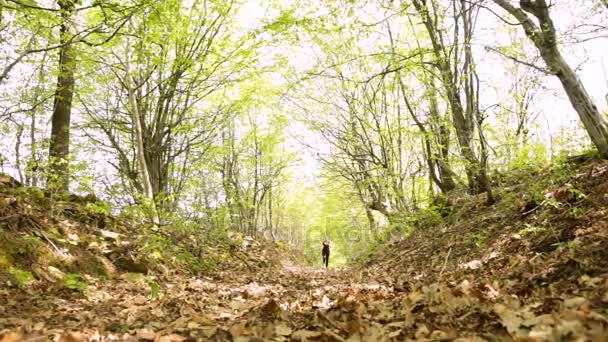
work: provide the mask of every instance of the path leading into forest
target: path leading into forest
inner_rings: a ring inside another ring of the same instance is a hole
[[[490,285],[478,286],[465,282],[455,285],[437,283],[409,290],[407,284],[399,285],[388,275],[334,268],[325,269],[285,264],[282,269],[254,274],[224,271],[215,278],[174,278],[157,289],[142,275],[125,274],[80,293],[63,289],[33,289],[17,293],[13,290],[0,290],[0,342],[55,340],[63,342],[120,340],[129,341],[399,341],[409,340],[508,341],[522,329],[532,329],[540,341],[552,339],[550,334],[570,334],[574,336],[602,336],[606,318],[592,317],[583,307],[584,303],[574,299],[567,304],[568,316],[534,315],[537,307],[520,305],[516,299],[495,301],[501,290]],[[374,280],[380,279],[388,283],[381,283]]]
[[[361,273],[335,268],[326,269],[285,264],[283,269],[255,274],[223,272],[215,278],[174,279],[169,283],[163,283],[158,293],[143,275],[125,274],[97,286],[90,286],[83,294],[67,290],[34,289],[17,293],[13,290],[0,290],[0,302],[5,304],[0,309],[1,341],[38,340],[80,341],[89,340],[148,340],[161,341],[214,340],[221,341],[232,340],[247,341],[254,337],[279,340],[342,340],[346,337],[355,335],[376,322],[378,331],[392,330],[397,332],[398,323],[385,325],[391,310],[389,305],[372,314],[366,314],[364,306],[371,300],[391,299],[396,296],[388,288],[377,283],[362,281]],[[331,309],[341,307],[338,317]]]

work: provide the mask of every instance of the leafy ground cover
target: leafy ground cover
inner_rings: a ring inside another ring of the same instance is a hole
[[[492,206],[484,205],[484,198],[469,197],[454,200],[452,212],[442,218],[417,221],[415,230],[407,238],[398,234],[371,255],[364,266],[340,269],[303,266],[285,258],[286,251],[272,244],[255,241],[240,236],[208,237],[204,248],[186,233],[169,237],[153,239],[153,247],[142,231],[135,235],[129,222],[91,211],[91,203],[80,197],[53,204],[54,215],[50,216],[48,198],[30,189],[22,196],[17,188],[6,186],[0,197],[1,234],[0,341],[104,341],[108,340],[155,341],[397,341],[409,340],[444,341],[606,341],[608,328],[608,161],[591,161],[558,169],[529,172],[505,181],[497,193],[502,199]]]

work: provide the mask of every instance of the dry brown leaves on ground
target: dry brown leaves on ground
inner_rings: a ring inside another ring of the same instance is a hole
[[[490,284],[465,280],[457,284],[439,282],[425,285],[409,283],[409,291],[397,290],[385,280],[394,278],[388,274],[373,274],[334,269],[320,269],[286,266],[283,270],[270,273],[252,274],[224,272],[217,278],[200,278],[178,279],[164,283],[158,297],[152,299],[150,286],[136,276],[127,275],[91,288],[83,294],[56,290],[37,290],[31,293],[2,290],[0,296],[2,307],[0,323],[0,342],[25,341],[102,341],[113,340],[136,341],[353,341],[455,340],[460,341],[540,341],[583,340],[605,341],[608,334],[608,322],[605,311],[608,306],[608,277],[580,277],[578,286],[589,291],[575,296],[540,298],[537,302],[521,298],[509,291],[509,284],[497,282]],[[589,297],[600,293],[604,294],[602,298]]]

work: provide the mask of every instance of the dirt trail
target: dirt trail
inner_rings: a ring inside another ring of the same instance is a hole
[[[54,288],[23,291],[0,289],[0,334],[2,342],[17,340],[16,336],[29,340],[147,340],[169,341],[192,340],[248,340],[252,337],[281,340],[323,339],[342,340],[341,336],[351,335],[362,327],[335,322],[328,315],[327,310],[350,301],[354,303],[364,298],[385,298],[394,295],[384,286],[362,281],[359,273],[337,268],[326,269],[285,264],[283,269],[259,274],[237,274],[228,271],[221,273],[215,278],[174,278],[169,282],[159,282],[161,287],[157,294],[151,280],[139,274],[123,274],[112,280],[88,287],[83,293]],[[320,329],[327,323],[332,330]]]

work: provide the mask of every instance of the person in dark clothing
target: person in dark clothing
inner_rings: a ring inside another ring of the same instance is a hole
[[[328,265],[330,252],[330,244],[329,240],[325,240],[323,243],[322,251],[323,263],[327,269]]]

